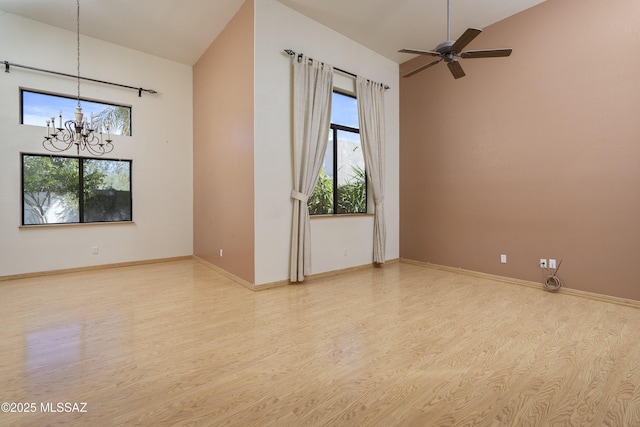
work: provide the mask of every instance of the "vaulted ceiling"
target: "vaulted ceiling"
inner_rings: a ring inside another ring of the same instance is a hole
[[[85,35],[189,65],[193,65],[243,4],[244,0],[81,0],[81,33]],[[398,63],[410,59],[410,55],[397,53],[398,49],[405,47],[429,50],[446,39],[447,4],[445,0],[278,0],[288,6]],[[451,36],[453,40],[468,27],[484,27],[542,2],[544,0],[451,0]],[[0,14],[11,13],[72,31],[76,29],[76,1],[70,0],[0,0]]]

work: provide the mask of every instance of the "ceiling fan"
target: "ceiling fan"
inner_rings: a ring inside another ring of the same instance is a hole
[[[477,50],[462,50],[477,36],[483,31],[477,28],[469,28],[456,40],[451,40],[450,35],[450,11],[449,0],[447,0],[447,41],[439,44],[434,51],[428,51],[412,49],[402,49],[398,52],[440,57],[440,58],[421,66],[403,75],[403,77],[409,77],[432,66],[437,64],[444,60],[455,79],[462,78],[465,74],[457,58],[476,58],[505,57],[509,56],[512,52],[511,48]]]

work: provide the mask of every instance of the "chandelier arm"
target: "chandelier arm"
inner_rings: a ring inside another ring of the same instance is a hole
[[[74,134],[71,130],[75,125],[75,121],[68,121],[64,123],[64,128],[56,128],[54,124],[52,128],[52,133],[45,137],[43,141],[43,147],[49,151],[58,152],[66,151],[72,147],[75,141]]]

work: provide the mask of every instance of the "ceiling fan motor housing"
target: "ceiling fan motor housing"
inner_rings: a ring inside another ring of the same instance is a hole
[[[442,54],[445,54],[450,52],[452,47],[455,42],[455,40],[449,40],[444,42],[443,42],[438,45],[435,50],[436,51]]]
[[[449,63],[455,61],[456,61],[455,56],[457,56],[456,53],[451,50],[451,48],[456,41],[450,40],[445,42],[441,43],[436,47],[435,51],[439,53],[445,62]]]

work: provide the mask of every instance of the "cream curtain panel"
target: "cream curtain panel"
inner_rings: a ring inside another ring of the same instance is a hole
[[[373,197],[375,205],[374,222],[373,257],[374,263],[381,264],[385,262],[386,229],[384,213],[384,192],[385,162],[384,93],[385,89],[383,84],[372,82],[359,76],[356,80],[356,92],[358,100],[358,111],[360,132],[367,175],[373,191]]]
[[[293,215],[290,262],[290,281],[301,282],[311,272],[310,223],[307,201],[314,189],[322,164],[326,149],[330,124],[332,91],[333,87],[333,67],[311,59],[303,55],[294,56],[293,75],[293,161],[294,185],[291,194],[293,201]]]

